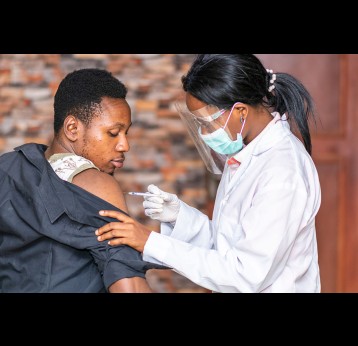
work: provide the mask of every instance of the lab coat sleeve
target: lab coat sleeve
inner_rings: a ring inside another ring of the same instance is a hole
[[[151,234],[145,246],[145,250],[143,253],[143,260],[146,261],[158,264],[162,263],[162,258],[168,247],[165,240],[166,239],[180,240],[182,242],[209,249],[213,247],[212,226],[211,220],[202,212],[188,205],[184,202],[180,200],[181,206],[174,228],[170,223],[161,223],[161,230],[160,234],[164,237],[156,237],[156,234]],[[163,248],[157,246],[157,241],[162,241]],[[162,253],[158,256],[151,256],[151,252],[158,253]],[[195,220],[195,228],[193,224],[193,220]],[[153,251],[149,250],[154,247]]]
[[[259,292],[270,286],[277,277],[281,274],[291,250],[297,234],[304,224],[314,223],[314,217],[306,209],[310,210],[313,206],[307,206],[307,189],[294,183],[282,181],[261,188],[252,201],[251,206],[241,220],[237,220],[237,225],[243,228],[244,236],[234,242],[229,250],[225,253],[220,253],[215,250],[197,246],[179,239],[175,239],[166,235],[152,232],[144,248],[144,257],[156,259],[159,263],[170,267],[193,282],[208,289],[219,292]],[[311,252],[309,247],[315,234],[307,225],[308,230],[301,246],[303,252],[308,252],[305,261],[309,262],[311,258]],[[203,226],[195,217],[185,219],[187,232],[199,232]],[[230,210],[227,215],[221,217],[230,218]],[[184,235],[185,241],[190,238]],[[303,270],[306,266],[302,265]]]
[[[167,235],[171,237],[185,242],[189,242],[194,245],[202,247],[211,248],[212,246],[212,227],[211,222],[207,215],[195,208],[190,206],[184,202],[180,201],[181,204],[178,216],[174,227],[168,223],[161,223],[161,234]],[[196,227],[194,228],[186,227],[190,225],[189,224],[188,220],[195,220]]]

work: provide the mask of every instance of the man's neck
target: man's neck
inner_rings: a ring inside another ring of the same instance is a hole
[[[59,138],[55,137],[52,142],[49,146],[45,152],[45,155],[46,159],[49,159],[52,155],[60,153],[74,153],[73,149],[69,146],[63,143],[63,141]]]

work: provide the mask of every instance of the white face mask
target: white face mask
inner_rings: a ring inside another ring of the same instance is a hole
[[[216,152],[222,154],[231,155],[236,153],[243,149],[243,145],[242,132],[246,121],[246,117],[243,122],[240,133],[237,134],[237,139],[234,141],[230,138],[228,134],[225,130],[225,128],[229,120],[232,113],[233,109],[236,103],[232,108],[228,118],[224,126],[213,132],[212,133],[204,134],[201,133],[201,126],[199,129],[199,134],[203,141],[211,148]]]

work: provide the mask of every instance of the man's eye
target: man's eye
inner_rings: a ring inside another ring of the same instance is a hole
[[[115,137],[118,136],[118,133],[113,133],[109,132],[109,134],[111,137]]]

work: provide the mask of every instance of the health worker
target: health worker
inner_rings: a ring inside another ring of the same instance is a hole
[[[216,196],[212,219],[203,213],[180,200],[175,194],[164,191],[152,184],[146,189],[153,195],[145,198],[143,204],[146,215],[161,222],[160,232],[153,231],[126,215],[113,211],[102,211],[101,215],[117,218],[118,222],[107,223],[96,231],[98,241],[108,241],[111,246],[126,244],[141,252],[144,260],[167,266],[197,284],[214,292],[320,292],[321,288],[317,246],[315,219],[321,203],[321,192],[319,179],[315,165],[311,157],[312,149],[309,122],[315,123],[315,115],[312,97],[302,83],[290,74],[276,72],[265,68],[258,58],[251,54],[201,54],[196,57],[187,74],[181,78],[186,101],[177,105],[177,109],[209,171],[214,174],[222,174]]]

